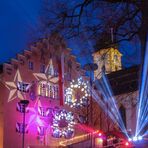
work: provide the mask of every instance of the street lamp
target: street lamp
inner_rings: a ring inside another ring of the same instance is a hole
[[[22,108],[23,118],[23,130],[22,143],[22,148],[24,148],[24,144],[25,134],[25,119],[26,107],[28,106],[29,102],[28,100],[22,100],[19,102]]]

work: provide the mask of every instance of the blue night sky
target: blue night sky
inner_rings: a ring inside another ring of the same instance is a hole
[[[0,26],[0,53],[1,57],[0,59],[0,63],[7,61],[11,58],[16,56],[17,53],[20,52],[19,53],[26,48],[29,42],[29,40],[31,37],[31,33],[37,26],[38,19],[40,7],[40,0],[24,0],[26,1],[18,0],[1,0],[0,3],[0,21],[1,19]]]
[[[0,0],[0,21],[1,19],[0,26],[0,63],[7,62],[9,62],[10,58],[15,58],[17,53],[21,53],[24,49],[27,49],[28,45],[33,37],[34,32],[37,30],[39,22],[39,18],[42,4],[41,5],[41,0],[23,0],[25,1],[19,0]],[[125,42],[121,44],[120,43],[119,49],[123,55],[122,61],[123,65],[127,67],[128,66],[134,65],[139,63],[140,60],[139,57],[140,50],[139,52],[139,46],[136,44],[128,44]],[[72,48],[73,49],[78,49],[73,51],[73,53],[77,56],[79,56],[79,49],[81,49],[81,45],[82,43],[76,41],[76,40],[72,40],[68,42],[68,47]],[[81,60],[80,58],[77,60],[84,64],[85,63],[90,62],[90,58],[86,60],[87,59],[83,56]],[[87,47],[91,46],[91,43],[87,42],[88,46]]]

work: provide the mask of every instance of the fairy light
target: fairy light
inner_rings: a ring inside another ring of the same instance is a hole
[[[90,133],[88,134],[80,135],[67,140],[61,141],[59,144],[62,146],[66,146],[73,143],[82,141],[90,138]]]
[[[52,128],[53,130],[53,136],[58,138],[63,137],[64,137],[68,138],[73,136],[74,130],[74,123],[75,125],[74,119],[74,115],[70,112],[65,111],[67,110],[62,110],[60,111],[54,115]]]
[[[69,87],[67,88],[65,92],[65,96],[66,100],[65,99],[65,104],[68,104],[71,108],[74,107],[79,107],[88,105],[89,98],[88,98],[90,95],[90,91],[88,86],[88,82],[84,82],[82,78],[78,78],[75,82],[75,80],[71,80],[73,81],[71,82]]]

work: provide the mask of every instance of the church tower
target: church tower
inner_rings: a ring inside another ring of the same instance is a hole
[[[118,50],[117,48],[112,47],[105,49],[101,49],[98,51],[94,53],[93,52],[93,56],[94,64],[95,62],[98,66],[98,68],[95,72],[94,70],[94,74],[95,78],[100,79],[102,75],[102,72],[105,72],[107,74],[112,72],[117,71],[122,69],[121,59],[122,55]]]

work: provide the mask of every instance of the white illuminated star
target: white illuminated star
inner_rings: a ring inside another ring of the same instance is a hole
[[[54,75],[54,71],[52,59],[51,60],[50,58],[49,63],[47,66],[45,70],[45,73],[33,73],[33,74],[37,80],[40,80],[38,81],[43,80],[49,82],[57,83],[58,81],[58,77],[55,77]],[[49,74],[49,70],[50,68],[50,72]]]
[[[14,75],[14,79],[11,83],[10,81],[6,82],[5,81],[6,87],[9,89],[10,93],[9,91],[8,102],[9,102],[15,99],[16,98],[18,98],[22,100],[24,99],[24,97],[22,93],[22,92],[17,89],[17,84],[18,80],[20,82],[22,82],[22,80],[19,70],[17,70],[15,76]]]

